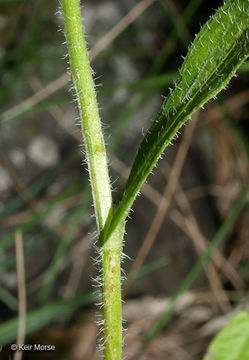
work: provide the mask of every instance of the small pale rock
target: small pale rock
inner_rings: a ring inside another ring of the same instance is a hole
[[[27,153],[30,159],[39,166],[44,168],[49,167],[54,165],[58,162],[59,158],[59,152],[58,148],[56,144],[53,140],[48,137],[44,135],[39,135],[34,138],[30,143],[27,150]]]
[[[2,167],[0,167],[0,191],[4,191],[9,189],[11,187],[12,183],[11,178],[10,179],[9,175],[6,170]]]
[[[9,157],[12,162],[16,167],[20,168],[24,166],[26,161],[24,152],[19,148],[15,148],[10,152]]]
[[[5,272],[1,274],[0,278],[2,285],[6,286],[9,289],[16,289],[17,281],[16,273],[13,271],[8,271],[10,272]]]
[[[112,60],[114,69],[116,73],[116,76],[119,82],[134,81],[134,80],[139,78],[139,72],[138,70],[129,58],[124,56],[117,56]]]
[[[98,26],[100,24],[105,24],[105,26],[111,26],[118,22],[120,18],[120,12],[115,2],[110,1],[106,1],[99,4],[89,5],[85,5],[82,12],[83,12],[84,22],[88,33],[90,34],[95,27],[96,30],[96,25]]]
[[[1,14],[0,15],[0,30],[3,30],[6,26],[8,21],[6,16],[5,16]]]
[[[199,322],[201,323],[207,321],[212,318],[212,311],[208,307],[202,306],[194,306],[194,307],[187,309],[183,314],[183,316],[191,320],[192,321],[199,323]]]

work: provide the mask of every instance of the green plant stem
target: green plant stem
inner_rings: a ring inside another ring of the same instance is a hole
[[[80,5],[79,0],[62,0],[62,11],[64,19],[66,39],[69,55],[72,79],[75,87],[80,115],[82,133],[85,143],[86,154],[92,190],[96,218],[99,235],[106,224],[110,222],[113,212],[111,190],[107,164],[107,159],[101,127],[92,74],[89,62],[82,23]],[[120,360],[122,355],[122,323],[121,300],[120,258],[121,256],[123,235],[124,233],[122,223],[110,237],[106,239],[104,244],[100,244],[100,251],[102,267],[103,316],[104,322],[104,356],[105,360]]]
[[[96,98],[93,79],[88,57],[84,34],[83,32],[79,0],[63,0],[62,4],[65,26],[67,44],[70,60],[71,75],[76,91],[81,121],[82,134],[85,142],[86,153],[91,182],[92,191],[94,200],[94,205],[98,226],[98,230],[101,231],[112,209],[112,203],[111,190],[107,165],[107,160],[103,137],[101,127],[99,113]]]

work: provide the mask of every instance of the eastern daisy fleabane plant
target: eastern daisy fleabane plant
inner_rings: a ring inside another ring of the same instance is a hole
[[[180,128],[191,116],[198,109],[225,87],[243,61],[249,56],[249,0],[228,0],[208,21],[196,37],[188,52],[180,71],[179,78],[174,89],[165,100],[154,122],[142,141],[134,162],[120,203],[116,211],[113,211],[112,194],[108,169],[108,163],[92,75],[86,45],[82,22],[80,4],[80,0],[62,0],[61,5],[65,28],[65,33],[70,62],[71,75],[76,93],[81,122],[81,130],[84,141],[92,192],[99,239],[98,244],[100,274],[97,283],[102,290],[103,317],[100,324],[103,328],[103,347],[105,360],[120,360],[122,356],[122,318],[121,295],[121,272],[120,267],[122,252],[125,223],[134,201],[143,184],[167,146],[172,140]]]

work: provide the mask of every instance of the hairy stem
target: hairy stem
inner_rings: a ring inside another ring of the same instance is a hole
[[[112,203],[111,190],[107,165],[107,160],[103,137],[101,127],[92,74],[89,62],[88,56],[82,24],[79,0],[62,0],[62,8],[64,17],[66,38],[70,61],[71,75],[76,91],[81,121],[82,134],[85,141],[86,152],[90,176],[96,216],[99,231],[101,231],[109,215],[112,211]]]
[[[88,57],[84,33],[82,25],[81,13],[79,0],[62,0],[62,11],[64,19],[66,37],[72,78],[76,91],[81,122],[82,135],[84,139],[89,172],[90,176],[96,218],[99,235],[106,224],[111,221],[113,214],[111,190],[107,164],[107,159],[96,98],[93,79]],[[120,256],[121,257],[123,234],[124,234],[122,223],[103,244],[100,244],[100,248],[102,271],[102,279],[104,331],[104,356],[105,360],[120,360],[122,355],[122,324],[121,301]]]

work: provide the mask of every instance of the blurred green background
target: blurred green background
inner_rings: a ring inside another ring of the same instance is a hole
[[[18,286],[15,242],[22,239],[25,262],[25,287],[27,299],[26,344],[55,344],[55,352],[24,351],[22,359],[97,359],[101,357],[95,350],[98,329],[96,325],[97,297],[94,281],[97,271],[92,259],[96,257],[96,229],[89,184],[80,131],[74,93],[68,80],[66,50],[63,33],[63,25],[57,1],[45,0],[0,0],[0,69],[1,77],[0,100],[0,219],[1,223],[0,260],[0,344],[4,345],[0,359],[8,359],[14,357],[9,345],[16,342],[18,314]],[[128,328],[124,353],[127,359],[138,359],[201,360],[209,341],[230,316],[239,308],[248,305],[249,261],[248,236],[248,169],[249,65],[244,64],[225,92],[209,104],[181,132],[155,170],[134,206],[134,211],[127,225],[125,252],[132,260],[126,259],[123,266],[126,273],[124,287],[124,326]],[[178,75],[178,70],[196,33],[222,1],[184,0],[91,0],[83,3],[83,14],[89,50],[94,58],[92,62],[100,111],[106,141],[115,204],[120,200],[127,175],[143,135],[149,127]],[[212,240],[215,248],[205,271],[201,271],[201,261],[188,276],[190,269]],[[175,311],[170,311],[170,320],[164,313],[173,294],[178,294],[178,304]],[[146,348],[141,349],[149,330],[154,328],[153,337]],[[100,52],[98,47],[104,37],[105,43]]]

